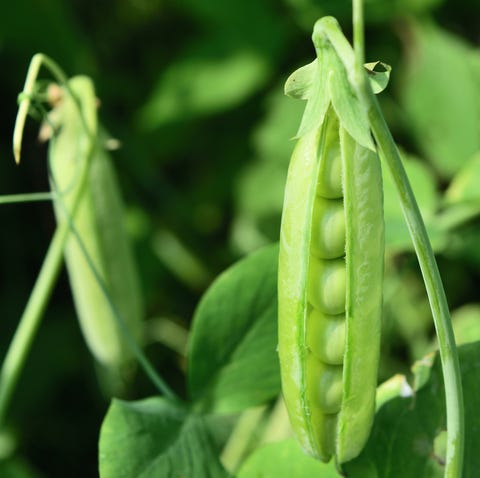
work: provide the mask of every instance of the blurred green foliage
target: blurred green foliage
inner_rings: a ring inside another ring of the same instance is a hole
[[[2,2],[0,18],[1,103],[0,132],[0,194],[9,194],[47,190],[45,147],[36,141],[38,126],[32,120],[27,128],[22,165],[15,168],[10,144],[17,103],[30,57],[39,50],[53,57],[70,75],[82,73],[93,77],[101,104],[100,117],[122,146],[114,155],[127,206],[127,223],[133,239],[141,273],[149,317],[165,317],[182,328],[188,328],[196,303],[211,279],[240,256],[278,238],[284,183],[293,141],[303,109],[302,103],[283,97],[283,82],[294,69],[314,58],[309,36],[315,19],[327,14],[336,16],[348,34],[350,30],[350,2],[335,0],[209,0],[35,1]],[[478,30],[480,3],[469,0],[366,0],[367,61],[381,60],[393,66],[391,85],[379,96],[388,121],[406,156],[408,169],[436,249],[452,308],[479,302],[478,289],[480,258],[480,167],[480,62]],[[97,433],[108,403],[78,329],[66,276],[62,275],[17,391],[8,424],[8,434],[0,444],[0,476],[84,477],[97,475]],[[408,373],[409,363],[431,347],[432,327],[424,290],[386,171],[387,252],[384,356],[381,379],[397,371]],[[0,356],[5,351],[32,286],[54,228],[51,205],[38,203],[1,206],[1,305]],[[184,358],[167,347],[176,338],[148,339],[147,354],[179,394],[184,394]],[[154,390],[140,375],[127,398],[142,398]],[[476,306],[468,317],[469,331],[480,318]]]

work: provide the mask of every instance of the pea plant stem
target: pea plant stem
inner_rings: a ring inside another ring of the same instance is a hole
[[[39,326],[62,264],[64,247],[70,231],[69,224],[65,222],[57,227],[49,247],[41,269],[18,326],[3,362],[0,372],[0,425],[2,424],[14,389]],[[73,202],[73,213],[77,210],[86,182],[88,167],[84,167],[79,178],[80,184]]]
[[[3,422],[11,397],[32,342],[40,323],[49,297],[51,293],[62,263],[63,246],[68,233],[68,227],[57,228],[50,245],[39,275],[19,324],[3,362],[0,374],[0,426]]]
[[[365,63],[364,30],[363,7],[363,0],[353,0],[353,40],[354,46],[355,58],[357,65],[362,65]]]
[[[380,155],[389,169],[397,189],[404,217],[416,252],[429,300],[437,335],[445,387],[448,435],[445,474],[445,478],[460,478],[462,474],[464,447],[464,417],[463,394],[459,362],[448,305],[439,271],[423,220],[410,184],[402,163],[398,149],[384,118],[380,107],[367,79],[363,68],[364,58],[364,49],[363,0],[353,0],[353,19],[356,78],[358,79],[357,88],[366,109],[373,134],[377,143]]]
[[[0,197],[0,205],[4,204],[8,204],[26,202],[50,201],[54,199],[54,195],[50,192],[40,192],[38,193],[15,194],[11,195],[4,195]]]

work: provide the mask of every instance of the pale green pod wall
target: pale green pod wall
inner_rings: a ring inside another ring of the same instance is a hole
[[[117,181],[110,159],[104,148],[105,135],[96,129],[96,100],[91,80],[85,77],[75,77],[69,81],[70,86],[79,99],[86,118],[92,128],[95,142],[88,179],[73,223],[107,288],[109,296],[126,326],[127,331],[138,344],[141,340],[143,325],[143,309],[138,276],[131,249],[123,222],[123,206]],[[132,353],[118,327],[116,319],[109,303],[101,289],[76,239],[72,235],[67,242],[65,257],[75,305],[85,339],[94,356],[103,364],[109,366],[121,365],[132,358]],[[50,144],[50,162],[56,188],[63,193],[63,202],[68,210],[83,162],[87,159],[85,155],[89,148],[91,138],[85,132],[73,100],[65,93],[60,105],[56,107],[54,119],[59,123],[59,130]],[[63,209],[56,203],[55,211],[59,221],[65,220]]]
[[[305,388],[306,390],[304,364],[307,351],[305,344],[306,294],[308,263],[308,247],[310,240],[311,220],[318,169],[318,161],[311,151],[316,151],[320,138],[320,131],[316,130],[305,136],[297,143],[290,163],[284,201],[280,242],[278,282],[279,316],[279,349],[282,377],[282,389],[292,425],[303,448],[312,455],[316,455],[316,446],[312,441],[311,423],[306,413]]]

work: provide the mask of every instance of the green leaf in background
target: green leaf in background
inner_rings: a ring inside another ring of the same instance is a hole
[[[202,417],[190,413],[185,409],[158,396],[134,402],[113,400],[102,425],[99,446],[99,466],[101,478],[175,478],[184,477],[207,478],[226,478],[230,475],[224,470],[219,461],[205,422]]]
[[[283,203],[283,196],[289,162],[295,143],[292,139],[295,134],[301,119],[305,103],[284,97],[283,84],[266,101],[267,114],[257,127],[253,137],[253,145],[255,149],[255,160],[244,167],[237,180],[235,193],[236,215],[232,230],[232,242],[236,250],[244,254],[277,240],[279,236],[281,214]]]
[[[261,87],[270,76],[270,69],[266,59],[253,50],[230,51],[224,55],[215,54],[216,46],[206,43],[202,46],[206,51],[197,51],[193,54],[185,56],[169,66],[160,76],[153,92],[140,112],[139,121],[142,127],[146,129],[153,129],[166,123],[219,112],[237,105]]]
[[[188,381],[190,396],[195,400],[200,400],[203,407],[221,412],[233,412],[266,402],[278,394],[280,390],[279,363],[276,350],[277,344],[277,269],[278,245],[266,247],[242,260],[220,275],[203,297],[195,314],[190,337],[188,359]]]
[[[466,162],[462,166],[452,180],[446,192],[445,197],[448,203],[465,202],[472,201],[480,202],[480,190],[479,186],[480,180],[480,153],[477,153]]]
[[[4,460],[0,461],[0,476],[3,478],[44,478],[44,475],[34,470],[25,462],[19,458],[2,461]]]
[[[439,205],[439,193],[436,191],[435,180],[432,173],[427,166],[410,156],[403,154],[402,157],[404,166],[413,189],[429,234],[434,250],[437,250],[444,246],[445,237],[439,227],[437,227],[433,219],[434,214]],[[404,250],[413,250],[412,242],[405,222],[398,198],[398,194],[389,172],[383,166],[384,196],[385,232],[386,249],[390,252],[398,252]]]
[[[383,295],[384,299],[382,333],[382,348],[384,353],[380,365],[380,369],[383,377],[387,377],[398,371],[399,363],[390,364],[388,359],[392,359],[392,356],[385,356],[385,352],[391,352],[392,347],[399,348],[399,342],[403,342],[401,346],[407,356],[407,364],[422,357],[431,350],[432,316],[424,284],[418,272],[398,263],[398,257],[394,256],[386,260]]]
[[[286,97],[283,90],[283,81],[269,96],[266,100],[265,105],[267,111],[265,117],[257,125],[253,135],[253,144],[256,154],[261,160],[284,164],[285,168],[285,175],[295,144],[294,138],[303,114],[305,107],[305,103]]]
[[[438,217],[438,223],[441,228],[449,233],[449,241],[444,253],[451,258],[462,259],[469,265],[480,266],[480,250],[478,246],[480,239],[480,229],[478,225],[478,217],[480,213],[480,164],[480,152],[478,152],[465,162],[452,179],[444,195],[444,209]]]
[[[465,162],[453,178],[444,194],[444,209],[437,219],[439,226],[445,230],[456,233],[461,231],[460,227],[480,214],[480,190],[478,186],[480,179],[480,153],[476,153],[469,161]]]
[[[327,464],[321,462],[305,454],[294,439],[286,440],[265,445],[257,449],[244,463],[237,476],[239,478],[314,478],[337,478],[341,476],[337,472],[333,461]]]
[[[279,234],[284,191],[287,169],[284,164],[267,161],[258,161],[246,167],[238,179],[237,191],[238,214],[233,225],[232,239],[235,246],[241,253],[247,253],[279,239]]]
[[[424,154],[444,177],[451,177],[476,152],[480,149],[480,90],[473,64],[473,49],[459,38],[431,24],[410,22],[410,35],[403,36],[409,40],[406,48],[410,55],[407,69],[404,76],[402,94],[403,104],[409,129]]]
[[[476,303],[466,304],[452,312],[452,318],[456,343],[461,344],[472,342],[480,341],[480,304]]]
[[[445,429],[445,400],[440,360],[437,353],[430,369],[431,360],[427,357],[414,366],[417,386],[414,394],[406,387],[400,387],[398,395],[384,403],[377,412],[369,441],[360,456],[345,465],[346,475],[358,478],[394,478],[401,477],[432,478],[443,477],[443,463],[445,457],[439,454],[440,450],[434,446],[439,444],[442,433]],[[480,465],[480,416],[477,411],[480,401],[480,383],[478,379],[480,372],[480,343],[476,342],[458,347],[464,393],[466,430],[465,443],[465,454],[463,478],[477,478]]]

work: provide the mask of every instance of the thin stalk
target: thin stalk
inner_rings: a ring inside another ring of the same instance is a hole
[[[417,256],[427,292],[434,321],[438,341],[445,387],[447,419],[447,448],[445,474],[445,478],[460,478],[462,474],[464,449],[464,417],[463,394],[459,362],[448,305],[439,271],[424,223],[413,192],[402,163],[398,149],[387,125],[377,100],[367,80],[363,65],[364,46],[363,41],[363,0],[353,0],[353,20],[357,74],[355,75],[359,80],[357,87],[367,112],[373,134],[377,143],[380,155],[389,168],[398,192],[403,213]]]
[[[353,0],[353,38],[355,57],[357,65],[363,65],[365,62],[365,52],[364,27],[363,4],[363,0]]]
[[[65,222],[58,226],[54,234],[35,284],[3,362],[0,372],[0,427],[4,420],[6,411],[32,343],[42,319],[47,304],[60,270],[62,264],[64,248],[70,231],[69,224]],[[87,164],[81,172],[79,179],[79,186],[75,193],[72,209],[72,215],[76,212],[85,186],[88,173]]]
[[[3,424],[6,412],[23,366],[41,321],[45,309],[62,264],[64,245],[69,231],[67,226],[63,226],[56,229],[40,272],[25,309],[3,362],[0,374],[0,426]]]
[[[19,107],[15,123],[13,138],[13,152],[16,164],[20,164],[21,150],[21,145],[24,127],[31,103],[31,97],[34,92],[37,79],[41,66],[45,65],[59,83],[65,87],[75,103],[78,109],[81,121],[88,135],[93,136],[82,113],[81,106],[78,99],[69,85],[67,77],[60,67],[49,57],[40,53],[38,53],[33,56],[29,66],[23,90],[19,97]]]
[[[52,201],[55,197],[54,193],[49,192],[40,192],[36,193],[15,194],[11,195],[2,195],[0,198],[0,204],[9,204],[27,202]]]

